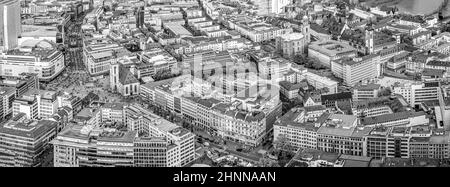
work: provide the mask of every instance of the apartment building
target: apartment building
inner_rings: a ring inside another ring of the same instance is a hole
[[[293,150],[304,149],[308,148],[313,149],[317,149],[317,132],[321,124],[320,123],[321,120],[314,120],[314,117],[310,118],[305,117],[305,110],[300,108],[294,108],[288,112],[276,121],[274,125],[274,143],[284,143],[292,147]],[[321,118],[323,118],[329,115],[325,115]]]

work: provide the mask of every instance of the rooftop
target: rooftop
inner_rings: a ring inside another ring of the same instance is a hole
[[[56,130],[57,122],[52,121],[48,120],[43,120],[39,121],[33,120],[26,120],[22,122],[19,122],[10,120],[0,125],[0,133],[3,134],[11,135],[26,138],[38,139],[39,138],[50,131]]]
[[[386,114],[377,116],[362,118],[360,121],[362,125],[375,125],[381,123],[385,123],[390,121],[394,121],[414,117],[426,115],[423,111],[419,112],[409,111],[405,111],[403,112],[399,112],[390,114]]]
[[[307,47],[309,48],[320,52],[328,56],[335,56],[340,54],[349,53],[356,53],[356,49],[349,45],[345,43],[337,41],[331,40],[328,40],[324,41],[317,41],[312,43]]]
[[[352,136],[353,133],[355,129],[357,123],[357,117],[352,115],[332,114],[330,114],[328,118],[323,125],[319,128],[318,133],[331,135],[344,136]]]

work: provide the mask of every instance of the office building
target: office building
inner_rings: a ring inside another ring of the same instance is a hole
[[[322,151],[358,156],[366,156],[366,152],[364,140],[364,136],[370,128],[366,128],[357,126],[358,122],[357,117],[351,115],[333,114],[329,114],[320,127],[317,132],[317,149]]]
[[[16,121],[10,120],[0,125],[0,167],[33,167],[40,166],[43,154],[49,147],[49,143],[56,135],[56,131],[57,123],[52,121],[46,120],[37,121],[33,120]]]
[[[15,94],[16,98],[20,97],[29,90],[34,89],[39,89],[39,79],[36,74],[24,73],[20,74],[18,75],[20,76],[2,76],[0,79],[0,86],[3,87],[10,87],[15,88]]]
[[[347,85],[352,86],[358,83],[376,78],[381,75],[380,66],[380,59],[378,55],[367,55],[369,56],[341,59],[336,61],[332,61],[331,66],[332,71],[334,75],[338,77],[343,79],[343,83]]]
[[[395,86],[394,85],[393,92],[394,94],[398,94],[403,96],[408,103],[412,106],[414,106],[423,102],[430,101],[438,101],[438,99],[440,88],[440,83],[438,82],[425,82],[423,83],[410,83],[402,84]]]

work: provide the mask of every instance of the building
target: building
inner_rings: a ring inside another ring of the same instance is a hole
[[[394,126],[409,127],[421,125],[425,125],[429,124],[430,121],[426,116],[425,112],[404,111],[404,112],[391,113],[374,116],[362,118],[360,119],[360,123],[365,126],[375,127],[380,126],[390,127]]]
[[[440,83],[438,82],[427,82],[423,83],[409,83],[396,86],[394,86],[393,91],[394,94],[398,94],[403,96],[408,103],[412,106],[414,106],[423,102],[428,101],[438,101],[439,92],[440,88]]]
[[[2,76],[0,79],[0,86],[3,87],[10,87],[15,88],[16,93],[15,94],[16,98],[20,97],[29,90],[34,89],[39,89],[39,79],[36,74],[24,73],[23,73],[18,76]]]
[[[353,95],[353,101],[361,101],[376,98],[378,98],[378,96],[381,86],[378,84],[366,84],[364,85],[358,85],[353,88],[353,92],[352,97]]]
[[[96,76],[109,73],[111,61],[117,57],[123,56],[123,54],[126,49],[118,44],[113,42],[109,39],[100,38],[91,38],[83,40],[83,61],[87,69],[91,76]]]
[[[325,40],[323,41],[316,41],[311,43],[308,47],[308,56],[312,58],[314,58],[318,60],[324,65],[328,67],[331,67],[331,63],[332,61],[336,61],[342,58],[349,57],[349,58],[356,57],[357,53],[357,50],[351,46],[345,43],[333,40]]]
[[[173,151],[168,151],[169,155],[168,166],[176,166],[180,167],[185,165],[191,162],[195,159],[195,150],[194,139],[195,135],[187,130],[160,117],[152,113],[148,110],[136,105],[132,105],[124,108],[125,124],[129,131],[137,131],[139,135],[140,133],[150,137],[158,137],[165,138],[170,145],[168,146],[173,146]]]
[[[309,23],[308,17],[304,17],[303,19],[302,26],[302,32],[300,33],[295,33],[295,32],[283,35],[280,36],[276,38],[276,46],[277,50],[281,52],[282,55],[286,58],[292,58],[296,55],[300,54],[303,55],[307,50],[308,45],[310,42],[310,36],[311,38]]]
[[[132,126],[136,130],[120,130],[103,125],[97,126],[88,125],[84,126],[76,125],[72,125],[65,128],[52,142],[54,146],[54,167],[109,167],[113,166],[118,167],[180,167],[185,165],[194,160],[194,135],[188,131],[166,121],[159,121],[162,119],[155,119],[156,115],[148,116],[149,113],[133,113],[134,109],[141,110],[146,110],[132,107],[124,110],[127,115],[127,121],[131,125],[138,125],[132,121],[137,120],[141,122],[140,126]],[[91,150],[95,150],[95,154],[91,154]]]
[[[163,71],[167,71],[170,73],[174,73],[175,69],[178,67],[177,64],[177,60],[171,55],[163,49],[159,48],[155,48],[153,49],[142,51],[139,55],[138,53],[139,63],[136,64],[136,74],[137,78],[139,78],[153,76],[157,73]]]
[[[5,76],[19,76],[23,73],[36,73],[40,81],[48,82],[55,78],[65,69],[64,56],[61,51],[58,50],[56,44],[50,41],[42,40],[31,39],[25,41],[21,43],[20,47],[15,49],[11,49],[2,54],[0,64],[1,64],[0,75]]]
[[[322,151],[358,156],[366,156],[366,152],[364,140],[364,136],[367,132],[369,128],[359,127],[357,126],[358,122],[357,117],[351,115],[333,114],[329,114],[329,115],[318,130],[317,133],[317,149]]]
[[[262,23],[251,18],[244,16],[237,16],[227,20],[230,28],[235,30],[253,42],[259,42],[268,41],[276,38],[283,35],[288,34],[293,32],[292,28],[283,28],[275,27],[271,25],[266,23]]]
[[[393,97],[395,96],[385,96],[387,97],[382,97],[364,100],[357,101],[353,101],[352,106],[352,114],[362,118],[366,117],[370,117],[382,115],[386,114],[397,113],[406,111],[406,109],[405,109],[408,105],[403,99],[401,96]]]
[[[15,88],[9,87],[0,87],[0,100],[1,98],[0,105],[0,120],[4,120],[5,118],[6,117],[12,114],[13,102],[15,99]]]
[[[15,121],[10,120],[0,125],[0,156],[0,167],[34,167],[42,165],[40,162],[43,158],[43,154],[49,147],[49,143],[56,135],[56,131],[57,123],[52,121],[46,120],[37,121],[33,120]]]
[[[408,127],[381,127],[373,128],[367,135],[366,143],[367,147],[367,156],[372,157],[375,159],[392,158],[411,158],[418,159],[422,158],[439,159],[448,158],[448,152],[449,138],[448,133],[444,133],[431,128],[427,125],[420,125],[422,126]]]
[[[152,99],[151,103],[158,106],[171,113],[182,117],[189,123],[197,128],[201,128],[217,137],[249,146],[254,147],[258,146],[267,138],[272,129],[277,116],[281,116],[281,103],[279,99],[279,89],[277,85],[269,85],[265,84],[253,85],[240,91],[236,94],[229,95],[209,93],[204,93],[200,95],[193,93],[191,87],[193,83],[187,79],[180,79],[160,85],[154,87],[154,92],[150,93],[153,97],[145,97],[148,99]]]
[[[332,61],[331,69],[334,75],[344,80],[344,84],[351,86],[361,82],[370,80],[376,78],[381,75],[380,62],[380,57],[377,55],[370,55],[362,57],[354,58],[349,58],[341,59],[336,61]]]
[[[57,112],[58,106],[57,94],[53,91],[41,90],[32,89],[34,90],[30,90],[20,97],[13,101],[13,117],[21,113],[25,113],[28,119],[47,119]]]
[[[308,84],[312,86],[316,89],[322,89],[326,88],[327,89],[329,94],[333,94],[337,93],[338,82],[331,79],[330,78],[321,76],[311,72],[306,72],[301,74],[297,77],[300,79],[305,79],[308,83]]]
[[[295,99],[299,97],[299,92],[300,88],[304,87],[308,87],[309,86],[305,82],[293,84],[290,82],[286,81],[282,81],[278,83],[280,84],[280,90],[281,94],[285,96],[286,98],[290,100]]]
[[[258,15],[274,15],[282,13],[284,9],[284,7],[292,3],[292,0],[252,0],[258,8]]]
[[[104,122],[119,122],[124,123],[124,104],[122,103],[106,103],[102,106],[101,107],[101,121]]]
[[[435,112],[436,122],[437,128],[443,129],[446,130],[450,129],[450,100],[448,99],[444,99],[441,94],[441,96],[439,96],[439,104],[436,106],[434,106]]]
[[[16,98],[13,102],[13,116],[16,116],[21,114],[25,115],[27,119],[37,119],[39,118],[38,105],[37,98],[34,96],[24,95],[19,98]]]
[[[310,119],[305,117],[305,110],[298,108],[292,109],[275,122],[274,127],[274,144],[286,144],[292,147],[292,150],[304,149],[308,148],[313,149],[317,149],[317,131],[320,127],[320,123],[314,121],[314,118]]]
[[[136,95],[139,94],[140,83],[139,81],[134,74],[135,72],[131,69],[122,64],[113,62],[110,67],[110,85],[111,89],[115,92],[117,92],[124,96]]]
[[[109,130],[105,128],[98,128],[96,129],[89,125],[85,126],[71,125],[63,129],[51,143],[52,143],[54,150],[54,167],[110,167],[114,166],[119,167],[129,167],[133,166],[133,140],[136,136],[136,132],[125,132]]]
[[[21,17],[20,13],[21,13],[20,7],[19,0],[5,0],[0,2],[0,34],[1,32],[0,40],[0,50],[8,50],[13,49],[18,46],[18,39],[21,35]]]
[[[352,96],[351,92],[341,92],[339,93],[331,94],[321,95],[321,103],[328,108],[334,108],[342,103],[351,103],[352,100]]]
[[[276,38],[276,44],[277,50],[281,52],[285,58],[292,58],[296,55],[301,54],[303,54],[307,45],[305,38],[305,36],[301,33],[291,33],[289,34],[283,35]]]
[[[407,61],[409,56],[409,52],[404,51],[399,54],[389,59],[387,63],[386,64],[386,69],[396,72],[402,73],[402,72],[406,71],[406,61]]]

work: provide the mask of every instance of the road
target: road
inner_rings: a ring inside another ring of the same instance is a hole
[[[84,17],[83,15],[76,20],[70,22],[67,27],[67,32],[65,32],[65,38],[66,54],[65,56],[67,69],[70,71],[80,71],[85,70],[82,53],[83,51],[83,35],[81,29],[81,27]]]

